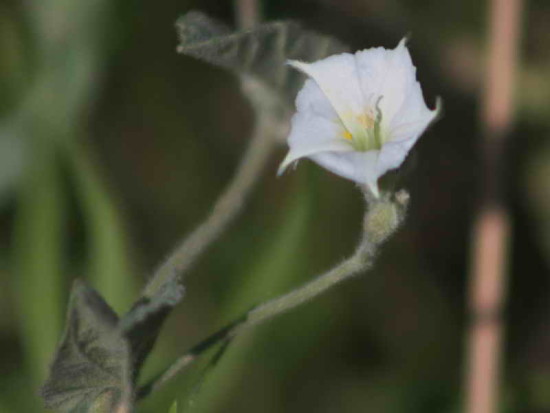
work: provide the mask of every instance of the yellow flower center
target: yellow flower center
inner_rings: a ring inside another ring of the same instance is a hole
[[[344,139],[351,141],[352,141],[353,137],[351,133],[348,130],[344,129],[343,134]]]
[[[382,135],[381,125],[382,121],[382,112],[379,105],[382,95],[376,100],[375,110],[369,109],[359,115],[353,116],[354,120],[352,123],[353,130],[349,130],[345,126],[342,134],[343,138],[349,141],[355,150],[363,152],[375,150],[380,150],[384,142],[384,138]]]
[[[357,126],[354,134],[345,128],[342,133],[342,137],[351,143],[355,150],[362,151],[379,150],[382,146],[383,142],[380,129],[381,123],[381,113],[375,118],[368,113],[364,113],[354,118]]]

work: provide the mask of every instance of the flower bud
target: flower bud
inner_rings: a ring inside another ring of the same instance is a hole
[[[400,191],[392,198],[388,197],[384,197],[377,199],[370,203],[369,208],[365,216],[364,225],[364,235],[369,243],[373,246],[381,244],[396,230],[403,219],[408,201],[408,193],[405,191]]]

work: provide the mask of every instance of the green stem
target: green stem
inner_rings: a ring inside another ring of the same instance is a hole
[[[248,312],[245,322],[235,328],[232,335],[236,335],[242,331],[290,310],[302,304],[323,293],[337,284],[364,270],[368,269],[371,265],[374,251],[369,242],[362,242],[356,252],[350,257],[326,273],[318,277],[301,287],[282,296],[269,301],[255,308]]]

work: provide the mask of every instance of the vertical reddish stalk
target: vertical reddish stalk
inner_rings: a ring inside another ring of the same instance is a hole
[[[242,29],[248,29],[252,27],[257,24],[260,20],[260,11],[259,7],[258,0],[236,0],[235,4],[236,10],[237,26]]]
[[[490,27],[489,46],[485,83],[485,93],[481,116],[484,136],[483,147],[483,161],[484,183],[481,201],[473,229],[473,244],[469,306],[472,316],[468,340],[469,356],[466,367],[466,413],[492,413],[497,411],[498,387],[503,343],[502,339],[503,331],[502,311],[505,301],[505,291],[510,219],[502,192],[503,182],[503,151],[513,118],[513,90],[516,67],[520,24],[521,0],[492,0],[490,8]]]

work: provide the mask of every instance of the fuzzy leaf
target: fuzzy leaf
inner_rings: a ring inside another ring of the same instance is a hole
[[[41,392],[47,407],[63,412],[83,412],[96,411],[101,407],[102,411],[109,411],[120,405],[131,392],[129,353],[126,341],[117,328],[118,317],[97,293],[82,282],[76,281],[73,287],[68,312],[66,329],[50,371],[50,375]]]
[[[277,92],[287,103],[292,103],[303,82],[303,75],[286,65],[287,59],[295,59],[310,62],[338,53],[346,52],[348,48],[336,39],[302,28],[299,24],[289,21],[281,21],[264,24],[249,30],[231,33],[229,29],[218,22],[199,12],[190,12],[180,18],[176,24],[180,41],[178,52],[182,53],[241,74],[248,74],[261,81],[273,91]]]
[[[131,404],[139,372],[157,337],[163,321],[170,311],[183,297],[183,288],[174,280],[160,289],[154,297],[142,298],[121,320],[99,294],[80,281],[75,281],[70,301],[65,332],[50,370],[50,375],[41,392],[47,407],[62,412],[112,411],[118,406]]]

